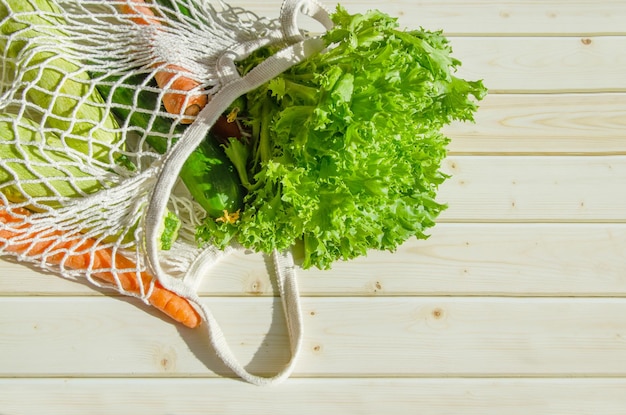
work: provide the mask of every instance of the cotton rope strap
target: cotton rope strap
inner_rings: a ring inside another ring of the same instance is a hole
[[[206,305],[202,303],[196,292],[199,276],[203,276],[210,262],[206,259],[219,257],[215,250],[210,248],[200,255],[183,280],[176,279],[166,274],[160,266],[157,240],[159,235],[160,218],[164,215],[169,197],[177,180],[178,173],[188,157],[206,136],[210,128],[233,101],[240,96],[262,85],[288,69],[324,48],[324,42],[318,37],[304,38],[298,28],[297,17],[299,13],[313,17],[328,29],[333,26],[328,13],[316,0],[286,0],[282,5],[280,18],[282,34],[268,34],[268,38],[291,44],[267,59],[241,78],[233,69],[236,56],[266,44],[268,39],[260,39],[252,44],[240,45],[239,50],[225,56],[222,72],[227,80],[222,88],[216,93],[160,164],[155,185],[145,214],[145,249],[148,266],[160,283],[166,288],[188,299],[196,308],[206,322],[205,327],[215,353],[233,372],[247,382],[258,385],[267,385],[277,383],[289,377],[295,366],[302,342],[302,316],[294,262],[291,252],[273,252],[271,256],[274,264],[274,271],[281,298],[289,337],[291,357],[288,363],[274,376],[264,377],[251,374],[238,360],[232,351],[218,323]]]

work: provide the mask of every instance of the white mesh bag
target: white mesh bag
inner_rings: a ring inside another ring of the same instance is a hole
[[[131,0],[0,0],[0,46],[2,50],[0,89],[0,252],[69,278],[87,279],[95,285],[110,287],[154,305],[190,327],[204,326],[219,357],[238,375],[251,383],[264,384],[280,381],[290,374],[302,339],[301,318],[292,256],[289,252],[272,254],[291,343],[292,360],[274,377],[264,378],[248,373],[232,354],[215,320],[196,294],[197,283],[210,267],[236,247],[220,250],[210,246],[198,247],[193,229],[206,213],[188,193],[176,191],[180,167],[203,142],[209,130],[237,97],[269,80],[321,48],[320,41],[297,28],[297,15],[303,13],[312,16],[328,28],[332,25],[324,8],[314,0],[285,0],[279,19],[269,20],[216,0],[170,0],[147,2]],[[282,50],[241,78],[233,62],[267,44],[282,44]],[[180,82],[181,67],[190,73]],[[128,122],[133,116],[140,120],[140,126]],[[126,104],[116,99],[116,92],[127,99]]]

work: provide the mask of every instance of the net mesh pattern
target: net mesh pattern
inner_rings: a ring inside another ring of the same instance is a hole
[[[279,23],[218,1],[167,0],[144,3],[131,0],[26,0],[19,2],[0,0],[0,47],[2,51],[0,73],[0,253],[73,278],[88,278],[93,284],[113,286],[120,292],[145,298],[152,286],[139,283],[145,275],[146,265],[141,242],[144,236],[142,219],[154,181],[155,170],[194,116],[164,110],[163,103],[169,93],[184,97],[183,109],[193,99],[208,99],[222,87],[229,72],[219,67],[219,59],[232,48],[255,39],[271,37]],[[168,200],[168,210],[181,222],[177,237],[170,249],[162,251],[161,265],[175,276],[182,276],[200,251],[194,238],[194,230],[205,213],[180,185]],[[162,88],[157,85],[156,76],[174,72],[177,67],[186,68],[197,85],[191,90],[176,90],[174,80]],[[129,122],[134,117],[141,117],[142,127]],[[124,284],[123,278],[133,278],[138,283]],[[123,103],[113,98],[116,93],[126,98]]]

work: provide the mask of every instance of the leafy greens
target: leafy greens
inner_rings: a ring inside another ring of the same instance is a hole
[[[451,47],[442,33],[424,30],[400,31],[396,20],[379,11],[350,15],[339,5],[332,16],[335,26],[322,36],[327,49],[292,68],[245,96],[246,108],[242,115],[252,134],[247,144],[233,140],[226,150],[248,191],[240,218],[234,223],[207,221],[198,229],[197,237],[224,246],[234,239],[245,247],[264,252],[286,249],[301,241],[304,248],[303,267],[329,268],[334,261],[365,255],[369,249],[392,250],[411,237],[427,238],[426,231],[445,207],[435,200],[438,187],[447,177],[439,170],[449,139],[441,133],[442,127],[454,120],[471,121],[477,108],[475,101],[482,99],[487,91],[481,81],[466,81],[452,75],[461,62],[451,57]],[[267,47],[240,63],[244,74],[277,50]]]

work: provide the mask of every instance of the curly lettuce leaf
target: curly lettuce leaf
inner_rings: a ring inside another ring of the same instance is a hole
[[[451,57],[450,45],[442,33],[423,30],[399,31],[396,20],[377,10],[352,16],[339,6],[332,17],[336,26],[323,36],[327,50],[297,65],[247,95],[248,123],[252,132],[251,149],[230,151],[248,188],[244,211],[236,224],[205,223],[198,231],[199,238],[225,244],[233,238],[246,247],[263,252],[288,249],[301,240],[304,247],[303,267],[329,268],[334,261],[351,259],[366,254],[369,249],[393,250],[411,237],[427,238],[426,230],[435,225],[436,218],[445,207],[436,201],[437,190],[447,177],[440,169],[449,139],[441,133],[441,128],[454,120],[470,121],[486,91],[481,81],[467,81],[453,76],[459,61]],[[241,64],[243,72],[259,63],[274,51],[265,49]]]

